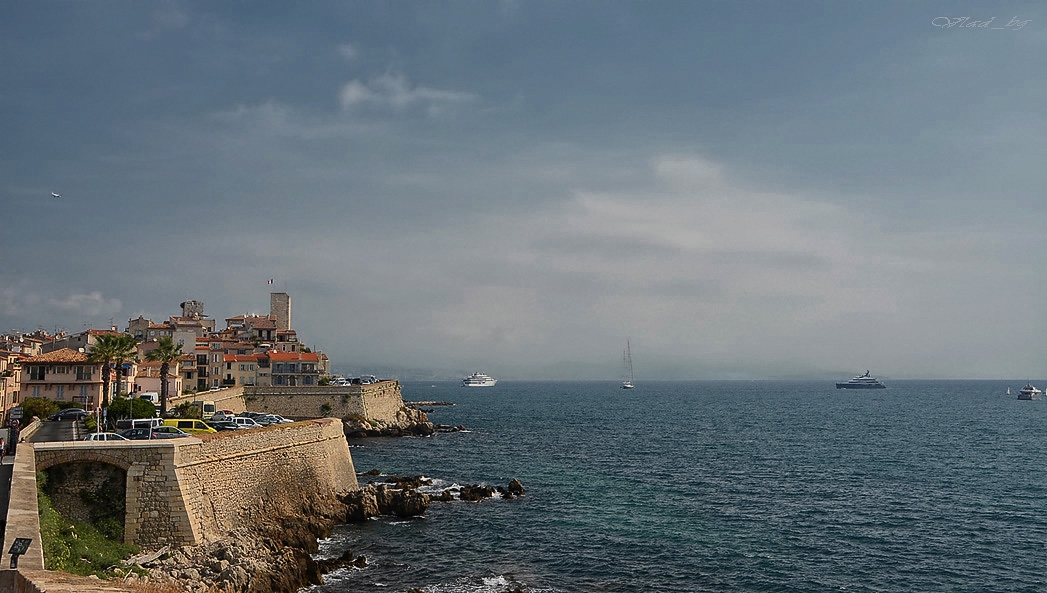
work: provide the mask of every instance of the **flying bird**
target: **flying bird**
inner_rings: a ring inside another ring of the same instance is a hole
[[[53,192],[51,192],[52,197],[57,198],[61,198],[61,195],[57,193]]]

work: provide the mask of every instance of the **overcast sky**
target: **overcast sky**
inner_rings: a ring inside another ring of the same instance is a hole
[[[1040,2],[687,2],[643,2],[7,2],[0,4],[0,331],[102,327],[142,315],[163,321],[187,298],[203,301],[211,318],[267,312],[271,288],[292,294],[294,326],[305,343],[328,352],[335,371],[367,373],[374,369],[431,369],[454,376],[480,369],[502,379],[619,379],[625,339],[631,340],[637,380],[848,376],[866,370],[890,378],[1034,378],[1047,376],[1047,6]]]

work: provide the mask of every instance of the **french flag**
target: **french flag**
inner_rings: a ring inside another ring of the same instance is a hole
[[[268,285],[272,285],[274,283],[274,279],[269,279],[267,282]]]

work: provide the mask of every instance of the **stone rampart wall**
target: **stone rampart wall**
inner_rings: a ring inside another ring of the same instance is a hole
[[[195,531],[205,537],[217,537],[237,528],[276,518],[324,515],[329,516],[339,506],[335,496],[358,488],[355,471],[341,425],[337,419],[327,418],[245,431],[224,432],[200,436],[199,442],[179,444],[175,461]]]
[[[358,415],[366,418],[391,422],[403,405],[399,382],[390,380],[368,385],[300,387],[245,387],[243,394],[248,410],[273,413],[292,419],[324,417],[344,418],[348,416]]]
[[[169,408],[173,408],[179,404],[188,401],[213,401],[216,405],[216,409],[221,410],[229,410],[235,413],[240,413],[247,410],[243,397],[244,391],[244,387],[232,387],[213,391],[205,391],[197,393],[176,396],[169,399]]]
[[[137,543],[147,550],[166,545],[198,544],[209,538],[219,537],[238,527],[279,518],[322,515],[337,509],[336,495],[358,488],[353,465],[340,420],[329,418],[243,431],[222,432],[181,439],[100,443],[82,442],[41,443],[34,445],[37,471],[63,464],[98,463],[111,465],[126,471],[125,541]],[[31,498],[35,508],[35,478]],[[24,447],[33,455],[33,447]]]

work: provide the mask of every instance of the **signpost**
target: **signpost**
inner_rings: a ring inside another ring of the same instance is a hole
[[[18,558],[20,555],[24,555],[27,551],[29,546],[32,542],[32,538],[16,538],[11,547],[8,553],[12,555],[11,559],[10,568],[13,569],[17,568]]]

